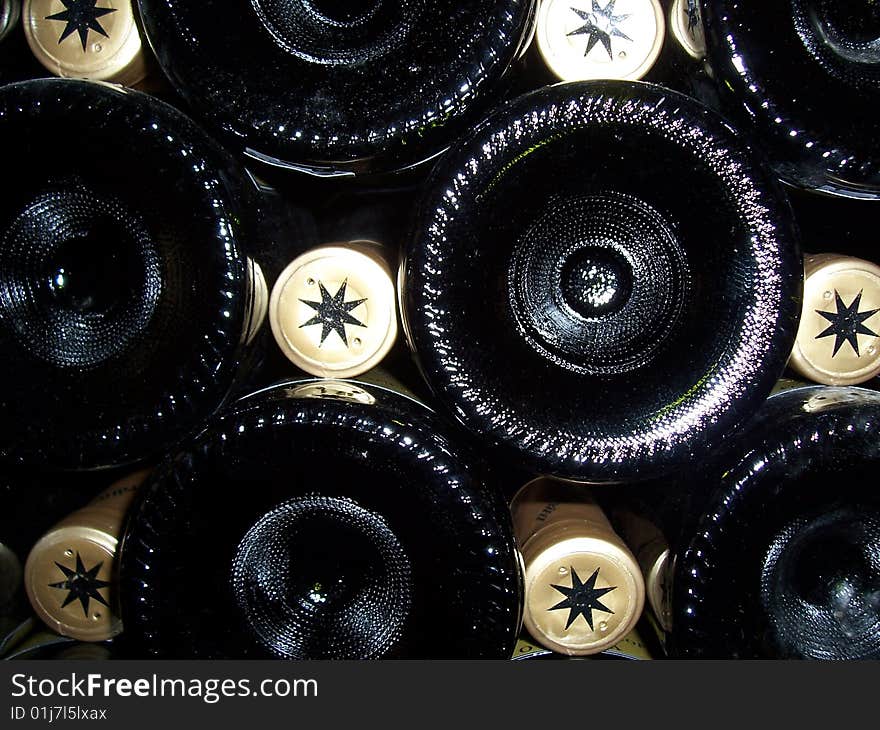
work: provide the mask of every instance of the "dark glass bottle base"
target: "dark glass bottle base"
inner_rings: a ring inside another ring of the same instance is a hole
[[[426,408],[382,388],[351,382],[313,380],[279,385],[240,401],[182,453],[159,467],[135,508],[122,548],[122,594],[126,649],[138,656],[206,658],[276,658],[510,657],[518,628],[521,583],[508,512],[499,495],[481,482],[478,463],[446,437],[444,427]]]
[[[691,99],[653,85],[623,82],[564,83],[519,97],[482,124],[435,168],[419,208],[407,250],[401,296],[405,328],[421,369],[436,396],[463,425],[488,444],[506,447],[506,456],[542,473],[582,481],[619,481],[649,478],[692,462],[756,409],[779,377],[790,352],[799,315],[801,260],[789,204],[760,159],[740,144],[722,120]]]
[[[880,453],[875,427],[880,414],[880,395],[866,389],[813,386],[793,389],[773,396],[740,441],[707,471],[706,484],[718,487],[707,494],[700,521],[688,540],[679,547],[675,571],[672,649],[678,657],[847,659],[880,659],[880,621],[876,599],[880,585],[880,507],[875,476]]]

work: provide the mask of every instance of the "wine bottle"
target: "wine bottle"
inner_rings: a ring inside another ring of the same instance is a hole
[[[0,203],[0,380],[0,460],[65,468],[93,468],[138,462],[160,453],[201,426],[225,400],[245,371],[266,308],[260,309],[260,265],[248,257],[260,230],[253,214],[256,187],[234,160],[178,111],[143,94],[85,81],[43,79],[0,88],[0,137],[17,140],[9,147],[2,175],[7,184]]]
[[[771,397],[745,433],[709,466],[693,491],[707,493],[685,522],[693,524],[689,537],[676,550],[671,644],[677,657],[849,659],[880,659],[880,617],[877,600],[880,589],[880,505],[875,484],[880,455],[877,426],[880,421],[880,394],[861,388],[811,386],[786,390]]]
[[[320,377],[350,378],[363,374],[380,363],[390,351],[397,338],[397,301],[395,281],[383,247],[372,241],[354,241],[343,244],[331,244],[307,251],[291,262],[278,278],[272,292],[268,316],[276,342],[287,358],[307,373]]]
[[[36,541],[58,520],[87,503],[105,483],[101,477],[88,473],[59,476],[32,469],[22,469],[3,465],[0,469],[0,657],[30,630],[32,613],[24,590],[23,569],[28,553]]]
[[[719,116],[678,93],[643,83],[599,81],[556,85],[522,96],[497,112],[445,156],[429,178],[406,250],[400,294],[404,329],[424,375],[440,401],[475,435],[542,474],[583,481],[634,481],[693,464],[760,406],[783,370],[793,344],[800,312],[802,264],[790,206],[765,165]]]
[[[645,584],[647,605],[661,632],[669,632],[671,624],[671,596],[672,562],[671,548],[666,538],[654,521],[644,514],[631,510],[622,509],[614,513],[612,522],[636,559]]]
[[[121,576],[126,652],[146,657],[340,659],[417,657],[510,658],[518,636],[522,596],[518,557],[506,504],[485,479],[480,462],[452,439],[436,415],[417,402],[384,388],[350,381],[314,380],[280,384],[239,400],[183,451],[159,466],[136,503],[122,547]]]
[[[24,29],[28,44],[35,57],[48,71],[57,76],[106,81],[132,86],[144,79],[149,71],[146,51],[142,43],[133,0],[69,0],[63,3],[58,0],[24,0],[22,12]]]
[[[141,0],[140,5],[145,31],[163,69],[195,114],[247,155],[274,166],[288,166],[320,175],[399,170],[436,155],[493,103],[505,76],[528,37],[535,0],[437,0],[431,3],[367,1],[355,5],[324,0],[206,0],[197,4]]]
[[[660,0],[543,0],[540,4],[536,34],[538,49],[551,72],[561,81],[576,81],[600,79],[639,80],[647,74],[659,57],[666,34],[666,20]]]
[[[21,8],[20,5],[20,0],[0,0],[0,42],[2,42],[19,21]]]
[[[747,3],[730,0],[701,0],[706,33],[707,53],[725,111],[749,127],[781,177],[794,186],[845,196],[875,198],[880,194],[880,160],[875,143],[880,127],[875,111],[880,100],[878,35],[880,31],[880,8],[875,3],[826,0],[795,0],[791,2]]]
[[[671,36],[683,51],[694,60],[702,61],[706,55],[706,48],[705,33],[703,28],[702,13],[699,0],[672,0],[669,4],[669,28]]]
[[[703,101],[707,105],[716,110],[720,108],[714,82],[710,75],[711,69],[705,61],[706,52],[705,37],[699,0],[662,0],[666,12],[667,24],[666,38],[658,60],[643,80],[662,85]]]
[[[523,557],[525,576],[525,602],[523,622],[530,635],[541,645],[557,653],[583,656],[597,654],[615,645],[633,629],[640,618],[644,604],[645,588],[641,573],[633,555],[613,529],[601,508],[579,487],[540,478],[522,487],[511,503],[515,534]]]
[[[880,374],[880,266],[857,258],[833,254],[820,254],[805,256],[804,304],[802,317],[789,367],[799,376],[827,385],[854,385],[866,382]]]
[[[24,582],[28,598],[35,613],[54,632],[80,641],[91,642],[105,641],[119,634],[123,628],[118,609],[117,574],[117,548],[128,509],[148,472],[141,470],[113,484],[85,507],[70,514],[41,537],[30,551],[24,570]]]
[[[626,489],[604,490],[599,493],[601,505],[606,512],[613,527],[633,553],[641,571],[646,589],[646,607],[637,629],[653,657],[668,657],[667,635],[671,628],[675,547],[683,541],[682,533],[689,535],[689,528],[683,525],[683,516],[688,514],[694,504],[693,467],[657,480],[631,485]],[[775,387],[780,387],[781,380]]]

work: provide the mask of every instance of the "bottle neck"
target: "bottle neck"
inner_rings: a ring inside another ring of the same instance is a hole
[[[645,583],[648,604],[661,628],[665,631],[669,631],[671,627],[671,549],[665,537],[657,526],[650,520],[631,511],[621,510],[615,514],[615,521],[624,539],[636,558]]]
[[[515,532],[522,553],[525,573],[525,590],[524,625],[531,635],[546,648],[563,654],[583,656],[600,653],[617,643],[635,626],[644,606],[645,588],[638,564],[601,509],[585,491],[584,487],[540,479],[528,484],[515,496],[511,506]]]
[[[568,537],[580,536],[606,539],[625,547],[603,511],[583,486],[568,485],[540,478],[524,487],[512,499],[511,508],[516,539],[525,553],[528,544],[539,538],[541,543],[551,542]]]

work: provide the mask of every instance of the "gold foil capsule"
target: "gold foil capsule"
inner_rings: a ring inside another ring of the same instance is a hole
[[[524,486],[513,499],[511,506],[515,532],[525,564],[525,602],[523,622],[530,635],[543,646],[557,653],[582,656],[599,653],[615,645],[633,630],[643,610],[645,599],[645,586],[638,563],[623,541],[614,531],[600,507],[592,501],[583,488],[541,478]]]
[[[148,75],[148,64],[132,0],[25,0],[22,9],[23,28],[30,48],[41,64],[55,76],[112,82],[128,86],[134,86]]]
[[[85,507],[71,514],[46,533],[31,550],[24,569],[25,588],[32,607],[41,620],[58,634],[82,641],[95,642],[109,639],[122,632],[122,623],[116,608],[116,559],[118,542],[128,508],[148,472],[142,471],[112,485]]]
[[[806,256],[805,263],[803,310],[799,329],[789,365],[797,374],[818,383],[830,385],[853,385],[865,382],[880,375],[880,267],[873,263],[855,258],[829,254]]]
[[[381,247],[374,242],[357,241],[346,244],[335,244],[313,249],[294,260],[281,274],[272,290],[269,306],[269,319],[275,339],[285,356],[307,373],[324,378],[350,378],[364,373],[380,363],[392,348],[398,333],[395,284],[391,269],[383,257]]]
[[[635,80],[643,78],[653,66],[659,56],[665,37],[665,17],[659,0],[542,0],[537,22],[536,39],[539,51],[550,71],[562,81],[602,79]]]
[[[671,631],[671,598],[672,558],[670,546],[659,528],[652,522],[640,515],[622,510],[615,514],[615,523],[618,527],[621,535],[634,555],[639,566],[645,583],[647,602],[659,625],[665,633]]]
[[[674,0],[670,9],[669,26],[673,37],[688,55],[695,59],[703,59],[706,54],[706,44],[699,0]]]

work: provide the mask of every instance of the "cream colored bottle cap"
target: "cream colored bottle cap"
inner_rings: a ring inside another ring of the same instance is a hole
[[[563,81],[599,79],[640,80],[655,63],[660,53],[665,35],[664,12],[658,0],[542,0],[538,18],[536,37],[539,50],[550,71]]]
[[[40,63],[56,76],[113,82],[130,86],[144,79],[148,70],[146,58],[135,16],[132,0],[25,0],[22,11],[23,26],[30,48]]]
[[[703,59],[706,54],[706,44],[699,0],[674,0],[670,12],[670,28],[673,36],[686,53],[695,59]]]
[[[613,646],[634,628],[643,609],[645,592],[641,573],[631,554],[609,541],[599,537],[575,536],[578,525],[569,525],[571,537],[560,539],[558,534],[550,541],[542,541],[539,536],[524,548],[526,604],[523,621],[529,633],[550,649],[563,654],[582,655],[599,653]]]
[[[286,356],[301,369],[315,376],[327,378],[349,378],[362,374],[380,363],[392,348],[397,336],[396,292],[390,268],[380,255],[378,245],[370,242],[353,242],[313,249],[294,260],[282,273],[273,288],[269,306],[269,320],[277,343]]]
[[[853,385],[865,382],[880,374],[880,266],[860,259],[833,255],[816,255],[806,257],[802,318],[789,366],[800,375],[816,382],[831,385]]]
[[[122,623],[115,608],[115,563],[119,537],[128,507],[133,499],[137,488],[146,476],[146,472],[139,472],[115,484],[82,509],[71,514],[40,539],[31,550],[24,569],[25,589],[34,611],[44,623],[57,633],[82,641],[104,641],[122,632]]]
[[[42,538],[32,552],[25,569],[27,593],[35,612],[51,629],[62,635],[85,641],[100,641],[109,639],[122,631],[122,623],[112,605],[113,566],[117,547],[117,538],[100,529],[70,526],[54,530]]]
[[[525,568],[525,601],[523,624],[533,638],[548,649],[562,654],[582,656],[600,653],[622,640],[635,626],[644,608],[645,585],[638,563],[619,535],[615,532],[601,508],[589,498],[584,488],[540,477],[524,486],[512,499],[511,508],[515,534],[520,547]]]

